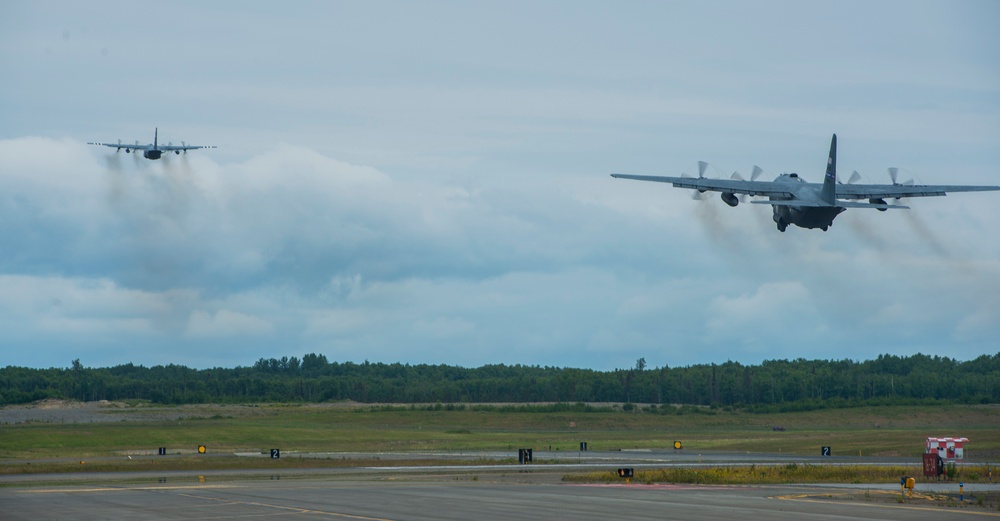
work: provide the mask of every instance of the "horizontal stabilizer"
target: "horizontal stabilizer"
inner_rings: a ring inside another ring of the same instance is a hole
[[[878,203],[866,203],[850,201],[838,200],[836,206],[847,208],[860,208],[889,209],[909,209],[910,207],[903,205],[877,204]]]
[[[889,209],[909,209],[910,207],[902,205],[878,204],[839,200],[833,205],[820,202],[811,202],[795,200],[767,200],[765,201],[751,201],[752,204],[765,204],[775,206],[804,207],[820,208],[827,207],[856,208]]]

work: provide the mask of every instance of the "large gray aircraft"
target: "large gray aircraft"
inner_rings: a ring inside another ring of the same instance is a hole
[[[119,139],[118,143],[102,143],[88,142],[88,144],[93,145],[105,146],[115,148],[117,152],[123,149],[130,154],[133,150],[137,152],[141,150],[145,159],[155,160],[160,159],[164,152],[173,152],[176,154],[185,153],[189,150],[208,148],[218,148],[215,146],[207,146],[187,145],[182,141],[182,146],[175,146],[168,142],[168,145],[158,145],[158,128],[154,130],[154,141],[152,144],[140,145],[137,139],[134,145],[124,144]]]
[[[744,180],[735,172],[731,179],[710,179],[703,177],[707,163],[699,162],[699,178],[612,174],[616,178],[669,183],[675,187],[693,189],[700,193],[711,191],[721,192],[721,199],[731,207],[737,206],[740,201],[736,194],[755,196],[766,196],[769,200],[753,200],[751,204],[770,204],[773,210],[773,219],[779,231],[784,232],[789,224],[809,229],[819,228],[825,232],[832,225],[834,218],[848,208],[869,208],[885,211],[889,209],[905,209],[910,208],[897,203],[904,197],[944,196],[947,192],[1000,191],[1000,186],[940,185],[918,185],[896,182],[897,168],[888,169],[894,184],[853,184],[854,179],[861,177],[856,171],[847,184],[838,183],[836,175],[836,159],[837,137],[835,133],[832,138],[824,182],[820,184],[806,182],[795,173],[780,174],[774,181],[756,181],[762,170],[755,166],[750,181]],[[897,204],[888,204],[885,200],[894,198]],[[858,202],[865,199],[869,202]]]

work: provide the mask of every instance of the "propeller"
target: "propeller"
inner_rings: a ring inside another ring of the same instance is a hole
[[[898,169],[899,168],[895,167],[888,168],[888,172],[893,183],[893,185],[900,186],[910,186],[914,185],[914,181],[912,178],[908,180],[901,183],[897,182],[898,173]]]
[[[704,174],[707,168],[708,163],[703,161],[698,161],[698,166],[699,172],[698,179],[704,179]],[[692,200],[704,200],[704,192],[698,190],[694,190],[692,194]]]
[[[115,153],[120,153],[121,147],[122,149],[121,143],[121,139],[118,139],[118,146]]]
[[[861,179],[861,175],[857,172],[859,171],[854,170],[851,175],[846,184],[850,185],[855,183]],[[840,184],[844,184],[843,182],[838,180],[839,185]]]
[[[895,167],[889,167],[888,172],[894,186],[914,186],[914,181],[912,178],[900,183],[897,181],[899,168]],[[901,197],[896,197],[895,199],[897,203],[903,198]]]
[[[698,179],[704,179],[707,168],[709,163],[702,161],[698,161]],[[762,175],[763,169],[758,166],[754,165],[752,171],[750,180],[755,181]],[[705,191],[695,190],[692,193],[692,199],[697,200],[705,200]],[[723,193],[723,200],[726,200],[727,195],[733,200],[726,202],[731,206],[735,206],[735,194],[727,193]],[[730,179],[740,181],[744,181],[744,179],[738,171],[735,171],[731,174]],[[742,194],[737,198],[741,202],[746,202],[748,194]],[[681,177],[691,177],[682,172]]]
[[[737,181],[744,181],[744,179],[738,171],[734,171],[732,175],[731,174],[731,179]],[[739,201],[745,203],[747,200],[748,194],[742,194],[738,196]],[[755,167],[755,169],[759,169],[759,167]],[[759,175],[759,172],[756,173]]]
[[[762,168],[756,165],[753,165],[750,181],[756,181],[760,177],[763,172]],[[744,179],[738,171],[734,171],[734,172],[731,176],[731,180],[744,181]],[[745,203],[748,198],[748,194],[741,194],[739,197],[739,201]]]

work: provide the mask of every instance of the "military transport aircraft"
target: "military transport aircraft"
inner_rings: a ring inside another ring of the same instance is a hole
[[[795,173],[780,174],[774,181],[756,181],[757,176],[763,171],[755,165],[751,180],[743,180],[735,172],[731,179],[710,179],[703,177],[707,163],[699,162],[699,178],[612,174],[616,178],[670,183],[675,187],[693,189],[701,193],[708,191],[721,192],[721,199],[731,207],[737,206],[740,201],[736,194],[755,196],[767,196],[768,200],[753,200],[751,204],[770,204],[773,210],[773,219],[779,231],[784,232],[789,224],[809,229],[818,228],[825,231],[832,225],[834,218],[848,208],[872,208],[881,211],[910,208],[897,203],[902,197],[944,196],[948,192],[992,191],[1000,190],[1000,186],[938,185],[918,185],[896,182],[896,168],[889,169],[893,184],[852,184],[860,175],[855,173],[847,184],[838,183],[836,176],[836,157],[837,137],[835,133],[832,138],[824,182],[820,184],[806,182]],[[896,204],[888,204],[885,199],[896,199]],[[864,198],[869,202],[858,202]]]
[[[187,145],[182,141],[182,146],[175,146],[168,142],[168,145],[158,145],[157,140],[158,132],[158,128],[154,130],[154,141],[152,144],[140,145],[137,139],[134,145],[124,144],[119,140],[118,143],[97,143],[89,142],[87,144],[105,146],[115,148],[117,152],[123,149],[128,153],[134,150],[138,152],[139,150],[143,151],[143,155],[146,159],[155,160],[160,159],[164,152],[173,152],[179,155],[182,151],[185,153],[189,150],[208,148],[218,148],[215,146],[203,146]]]

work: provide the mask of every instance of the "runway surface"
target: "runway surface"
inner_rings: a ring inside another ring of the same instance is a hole
[[[203,476],[182,473],[158,478],[139,478],[115,475],[90,476],[86,484],[75,479],[70,486],[60,477],[0,489],[0,518],[7,520],[67,519],[196,520],[241,519],[482,520],[539,519],[605,520],[610,519],[667,519],[704,521],[709,519],[770,520],[923,520],[1000,518],[1000,512],[971,508],[931,506],[917,502],[898,502],[899,492],[891,487],[872,487],[871,491],[832,486],[722,486],[617,484],[605,485],[575,485],[561,482],[562,472],[525,470],[513,466],[508,472],[450,472],[427,468],[401,473],[386,471],[333,470],[321,475],[285,470],[270,476],[232,474]]]

